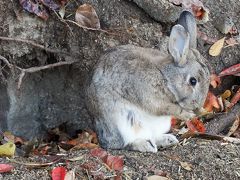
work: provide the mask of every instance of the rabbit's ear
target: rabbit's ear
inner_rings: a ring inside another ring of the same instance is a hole
[[[196,49],[197,45],[197,29],[196,22],[195,18],[191,12],[187,11],[183,11],[180,15],[178,22],[178,24],[182,25],[186,30],[189,33],[190,37],[190,47]]]
[[[176,25],[172,28],[170,36],[168,49],[170,53],[174,59],[174,61],[177,65],[182,66],[185,64],[186,64],[187,60],[186,56],[187,56],[189,48],[189,43],[190,37],[188,33],[183,26],[179,25]]]

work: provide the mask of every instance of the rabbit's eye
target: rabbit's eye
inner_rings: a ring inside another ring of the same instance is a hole
[[[189,81],[190,85],[194,86],[198,83],[197,82],[196,78],[192,77],[189,79]]]

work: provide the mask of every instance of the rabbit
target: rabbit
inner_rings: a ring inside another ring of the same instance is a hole
[[[192,118],[202,107],[207,94],[210,82],[210,72],[205,59],[196,48],[197,44],[196,27],[195,19],[191,12],[187,11],[183,11],[180,16],[177,24],[172,27],[168,44],[168,49],[169,53],[164,53],[159,50],[139,47],[132,45],[124,45],[110,49],[100,58],[94,70],[91,81],[87,89],[87,105],[90,112],[93,116],[93,121],[99,140],[101,147],[108,149],[125,149],[143,152],[157,152],[159,147],[167,147],[178,143],[177,138],[171,134],[167,134],[170,129],[172,116],[185,120]]]

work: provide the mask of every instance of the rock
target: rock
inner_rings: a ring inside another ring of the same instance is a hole
[[[182,10],[183,9],[179,6],[176,6],[171,3],[167,0],[133,0],[133,2],[134,2],[148,14],[154,19],[157,21],[166,23],[170,23],[174,22],[178,19],[179,15]]]

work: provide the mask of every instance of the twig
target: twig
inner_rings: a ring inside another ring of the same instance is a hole
[[[9,61],[4,57],[0,55],[0,60],[1,60],[10,68],[12,68],[13,65],[9,63]]]
[[[65,65],[70,65],[79,61],[60,61],[62,62],[58,62],[56,63],[50,64],[43,66],[36,67],[32,67],[25,69],[21,68],[17,66],[15,66],[19,71],[20,69],[20,74],[17,85],[17,88],[20,89],[21,87],[22,82],[24,77],[25,77],[26,73],[33,73],[48,69]],[[11,69],[13,66],[7,59],[2,56],[0,56],[0,60],[1,60]]]
[[[30,168],[39,168],[48,166],[52,165],[56,163],[62,159],[62,157],[60,157],[55,160],[51,162],[43,163],[39,163],[27,162],[29,163],[21,162],[17,161],[13,159],[8,159],[9,161],[14,163],[19,164],[26,166]]]
[[[8,41],[21,42],[31,45],[35,47],[46,51],[46,52],[55,53],[56,53],[60,55],[65,55],[72,56],[72,55],[66,52],[58,50],[51,49],[39,44],[35,43],[35,42],[30,40],[17,38],[7,37],[0,36],[0,40]]]
[[[71,35],[73,36],[73,32],[71,28],[67,22],[61,17],[60,17],[56,11],[55,10],[53,11],[54,13],[60,21],[64,23],[69,29]]]
[[[212,140],[216,140],[229,142],[235,144],[240,144],[240,140],[239,138],[227,137],[228,136],[215,135],[204,133],[197,133],[193,132],[195,133],[188,133],[184,134],[181,138],[186,138],[191,137],[205,139]]]
[[[43,66],[37,67],[33,67],[25,69],[19,68],[18,66],[18,68],[21,72],[20,76],[19,77],[17,88],[20,89],[21,87],[22,81],[26,73],[33,73],[38,72],[43,70],[52,68],[61,66],[66,65],[70,65],[79,61],[61,61],[63,62],[59,62],[51,64],[50,64]]]
[[[205,125],[207,134],[211,134],[216,135],[220,133],[226,129],[232,126],[232,125],[236,119],[236,116],[240,116],[240,104],[236,104],[231,110],[230,112],[216,116],[210,121]]]
[[[83,29],[94,31],[98,31],[111,35],[120,36],[118,34],[109,32],[109,31],[101,29],[91,28],[84,26],[81,25],[74,21],[70,20],[65,20],[65,22],[69,22],[74,24],[79,27]]]

